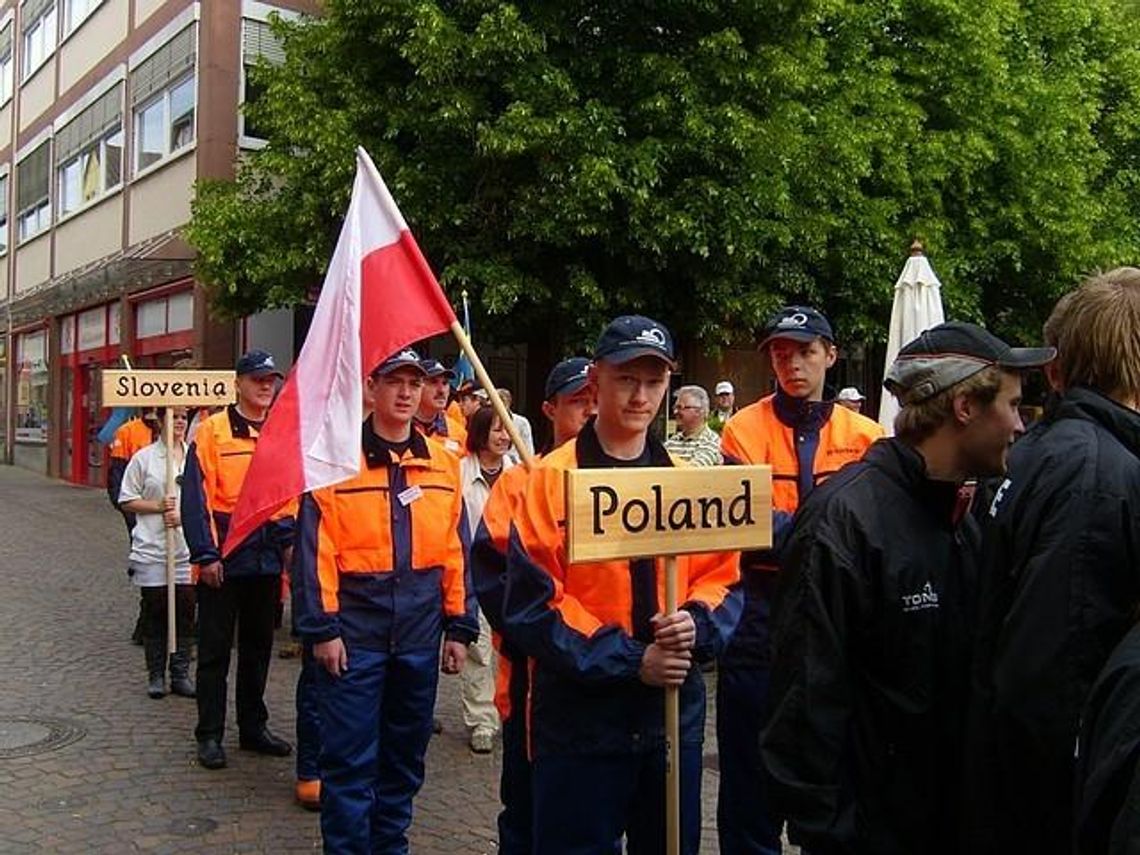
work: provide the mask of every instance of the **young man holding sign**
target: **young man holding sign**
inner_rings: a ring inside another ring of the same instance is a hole
[[[673,466],[672,458],[648,430],[668,390],[674,355],[672,337],[660,323],[638,315],[613,320],[599,339],[588,377],[597,399],[597,414],[575,438],[545,455],[512,501],[489,501],[473,550],[473,569],[482,602],[493,625],[498,622],[506,640],[533,661],[529,713],[533,765],[533,844],[536,854],[618,850],[624,834],[629,853],[661,853],[665,848],[664,687],[680,688],[681,839],[683,852],[695,852],[699,846],[701,753],[705,704],[703,680],[694,664],[712,659],[723,649],[739,615],[737,552],[686,555],[677,559],[680,610],[664,618],[664,578],[661,559],[600,561],[571,565],[567,562],[565,474],[568,469]]]

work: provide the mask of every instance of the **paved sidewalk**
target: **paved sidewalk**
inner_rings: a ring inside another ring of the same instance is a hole
[[[226,746],[230,767],[218,772],[203,771],[194,760],[194,701],[169,696],[157,702],[146,697],[142,649],[129,644],[138,596],[125,575],[127,539],[124,525],[102,492],[55,482],[14,467],[0,467],[0,715],[0,853],[295,853],[321,851],[317,816],[292,804],[293,760],[266,758],[238,751],[231,699]],[[457,680],[442,677],[437,711],[446,731],[432,740],[425,786],[417,799],[411,842],[416,854],[496,852],[495,819],[497,813],[498,753],[480,758],[468,751],[459,713]],[[293,693],[299,662],[273,657],[267,694],[271,729],[294,741]],[[715,797],[718,775],[705,769],[703,853],[715,853]],[[710,707],[705,767],[715,766]]]

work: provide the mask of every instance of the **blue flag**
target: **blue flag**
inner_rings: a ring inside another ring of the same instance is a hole
[[[130,419],[134,414],[134,407],[115,407],[106,421],[97,434],[98,441],[104,445],[108,445],[113,442],[114,436],[118,429]]]
[[[452,382],[457,389],[465,382],[474,380],[474,373],[473,368],[465,353],[461,352],[454,368],[455,378]],[[471,325],[469,316],[468,297],[465,289],[462,293],[463,309],[463,326],[468,339],[471,340]]]

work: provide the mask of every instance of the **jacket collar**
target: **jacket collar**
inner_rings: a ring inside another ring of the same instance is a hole
[[[582,468],[599,468],[606,465],[607,457],[601,446],[595,430],[596,416],[592,416],[575,439],[575,448],[578,465]],[[674,466],[672,459],[662,443],[651,432],[646,438],[650,462],[651,466]]]
[[[782,424],[795,430],[818,431],[830,417],[834,406],[832,390],[825,388],[825,399],[820,401],[810,401],[788,395],[778,384],[773,403],[775,413]]]
[[[414,426],[418,428],[425,436],[449,436],[448,424],[446,418],[446,411],[439,411],[433,419],[427,422],[421,421],[418,417],[414,418]]]
[[[431,455],[426,438],[418,431],[413,428],[410,434],[410,442],[407,454],[399,461],[393,461],[392,456],[385,442],[374,432],[373,419],[370,414],[362,426],[362,447],[366,463],[370,469],[390,465],[396,462],[423,465],[430,465]]]
[[[244,417],[238,410],[235,403],[227,406],[227,413],[232,435],[235,437],[256,439],[259,431],[259,426]]]
[[[894,437],[875,441],[866,452],[863,460],[891,477],[923,507],[944,524],[952,525],[957,523],[964,509],[963,504],[968,508],[969,497],[963,494],[963,485],[954,482],[934,480],[929,477],[924,458],[912,447]]]
[[[1095,422],[1111,433],[1134,454],[1140,455],[1140,414],[1119,404],[1098,392],[1086,387],[1074,387],[1063,394],[1051,409],[1050,415],[1053,420],[1072,418]]]

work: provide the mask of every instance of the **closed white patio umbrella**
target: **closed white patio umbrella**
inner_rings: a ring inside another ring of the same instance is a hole
[[[941,284],[924,254],[921,242],[915,240],[910,249],[910,254],[896,283],[894,299],[890,321],[886,357],[883,372],[884,379],[901,348],[927,330],[945,321],[940,291]],[[878,420],[889,436],[893,434],[893,423],[899,408],[896,399],[888,392],[882,391]]]

